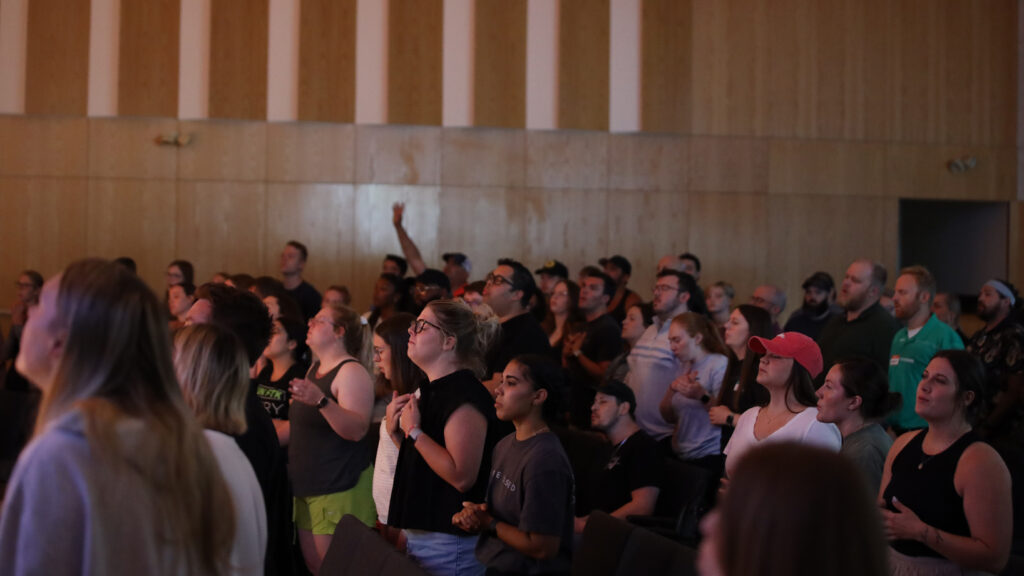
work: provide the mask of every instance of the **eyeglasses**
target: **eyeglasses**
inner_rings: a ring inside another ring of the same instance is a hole
[[[677,292],[681,289],[679,287],[671,286],[664,284],[657,284],[652,287],[652,292],[656,294],[664,292],[673,292],[673,291]]]
[[[493,273],[489,273],[485,278],[485,283],[497,286],[504,284],[512,285],[512,281],[502,276]]]
[[[440,289],[440,286],[433,284],[428,285],[422,284],[416,284],[414,288],[415,291],[421,294],[425,294],[433,290]]]
[[[412,324],[409,329],[413,334],[419,334],[423,332],[426,328],[428,326],[432,327],[443,333],[445,332],[444,329],[437,325],[424,319],[416,319]]]
[[[379,358],[382,354],[384,350],[382,347],[376,347],[376,346],[372,348],[373,357],[374,356],[375,358]]]

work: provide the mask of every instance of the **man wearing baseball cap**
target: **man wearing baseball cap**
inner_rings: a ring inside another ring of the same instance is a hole
[[[785,331],[799,332],[808,336],[813,339],[817,339],[823,328],[832,317],[840,313],[841,309],[835,306],[835,288],[833,279],[827,272],[817,271],[805,280],[802,285],[804,296],[802,306],[791,314],[783,329]]]
[[[562,263],[556,260],[548,260],[543,266],[534,272],[537,276],[537,285],[539,289],[544,295],[545,299],[549,299],[554,290],[556,284],[560,281],[567,280],[569,272],[566,266]]]
[[[624,257],[620,255],[615,255],[608,258],[600,258],[599,263],[604,267],[604,271],[616,284],[616,292],[608,306],[608,314],[621,325],[629,308],[642,302],[641,298],[634,292],[628,289],[627,285],[632,271],[631,263]]]
[[[1013,321],[1012,313],[1018,302],[1018,295],[1012,284],[1003,280],[991,279],[980,288],[975,314],[986,324],[968,340],[966,349],[983,362],[987,374],[986,399],[991,409],[990,414],[979,427],[979,431],[990,437],[1003,435],[1019,426],[1021,419],[1021,406],[1024,401],[1024,328]]]

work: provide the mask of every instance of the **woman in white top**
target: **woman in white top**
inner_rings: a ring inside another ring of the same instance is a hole
[[[726,459],[726,477],[731,476],[743,454],[753,447],[765,442],[788,441],[818,445],[839,452],[842,442],[841,434],[834,424],[822,423],[817,420],[817,402],[813,380],[823,369],[823,362],[819,346],[807,336],[794,332],[785,332],[770,340],[759,337],[752,337],[747,346],[756,353],[765,355],[760,362],[757,381],[770,392],[767,406],[750,408],[741,415],[733,435],[725,449]]]
[[[174,340],[174,365],[186,404],[190,407],[202,426],[231,493],[236,525],[236,531],[231,554],[231,574],[263,574],[267,537],[267,519],[261,488],[252,466],[233,438],[246,431],[245,403],[249,388],[249,363],[243,344],[235,335],[214,324],[187,326],[176,333]]]

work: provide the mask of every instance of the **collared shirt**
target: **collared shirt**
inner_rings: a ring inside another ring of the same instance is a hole
[[[939,320],[933,313],[927,321],[915,335],[910,336],[907,328],[902,328],[892,340],[888,373],[890,389],[895,392],[900,393],[903,399],[900,409],[888,417],[888,423],[905,430],[927,427],[927,423],[915,412],[917,386],[928,363],[937,351],[947,349],[963,349],[962,341],[953,329]]]
[[[653,324],[647,328],[628,356],[629,371],[627,382],[636,396],[637,404],[635,413],[637,425],[656,440],[660,440],[671,435],[675,427],[663,419],[658,408],[669,385],[680,373],[681,365],[669,348],[668,334],[671,321],[661,322],[659,318],[655,318]]]

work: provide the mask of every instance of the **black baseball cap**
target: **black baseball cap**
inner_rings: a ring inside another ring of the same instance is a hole
[[[561,277],[562,278],[568,278],[569,273],[567,267],[562,263],[556,260],[548,260],[541,268],[535,270],[535,274],[544,274]]]
[[[834,282],[832,278],[828,273],[821,271],[817,271],[805,280],[801,287],[805,290],[812,286],[820,289],[826,292],[830,292],[834,287]]]
[[[427,286],[434,285],[439,286],[448,291],[450,291],[451,287],[450,281],[446,274],[439,270],[429,268],[416,277],[416,283],[423,284]]]
[[[609,258],[601,258],[598,263],[604,266],[609,263],[616,267],[626,274],[631,276],[632,267],[630,262],[624,257],[620,255],[614,255]]]

